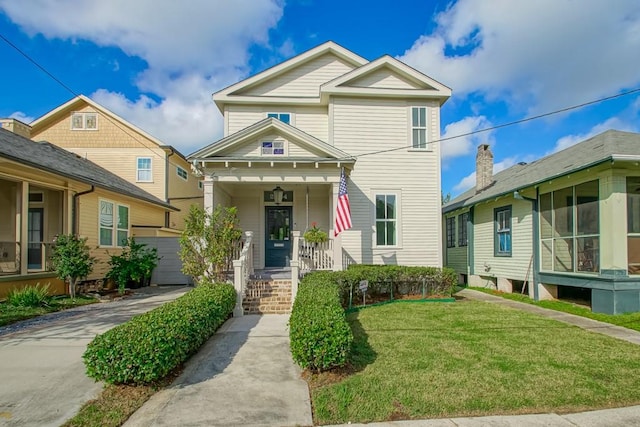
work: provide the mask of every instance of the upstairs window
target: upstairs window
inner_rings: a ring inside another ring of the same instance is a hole
[[[181,166],[177,166],[176,169],[177,175],[181,178],[185,180],[185,181],[188,180],[188,173],[185,169],[180,167]]]
[[[468,231],[467,233],[468,225],[469,214],[470,213],[466,212],[458,216],[458,247],[464,247],[468,245]]]
[[[455,247],[455,235],[456,231],[455,226],[455,217],[450,217],[446,218],[446,240],[447,248],[451,248]]]
[[[138,182],[152,182],[152,162],[150,157],[138,157],[137,160],[137,178],[136,178]]]
[[[289,113],[267,113],[267,117],[271,118],[272,117],[277,119],[284,123],[289,124],[291,124],[291,114]]]
[[[412,147],[415,149],[427,149],[427,130],[426,107],[412,107],[411,121],[412,121],[411,129],[412,139]]]
[[[93,112],[87,112],[83,113],[73,113],[71,117],[71,130],[97,130],[97,113]]]
[[[495,233],[494,245],[495,251],[495,256],[505,256],[510,257],[512,254],[512,247],[511,243],[512,239],[511,221],[512,213],[512,209],[510,205],[505,207],[494,209]]]
[[[284,145],[284,141],[262,141],[262,148],[261,152],[263,156],[283,156],[285,153]]]

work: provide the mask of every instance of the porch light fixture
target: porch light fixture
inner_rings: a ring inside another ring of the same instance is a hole
[[[272,190],[274,201],[277,205],[278,204],[282,203],[284,192],[284,190],[278,185],[277,187]]]

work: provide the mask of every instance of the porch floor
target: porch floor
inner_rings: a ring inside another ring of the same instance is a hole
[[[279,267],[277,268],[268,268],[260,270],[255,270],[250,279],[253,280],[291,280],[291,267]]]

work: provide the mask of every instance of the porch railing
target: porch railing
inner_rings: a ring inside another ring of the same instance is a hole
[[[253,232],[249,231],[246,231],[242,249],[239,254],[238,259],[234,259],[233,263],[234,279],[234,285],[236,292],[236,305],[233,314],[235,318],[243,315],[243,311],[242,302],[246,292],[248,282],[250,277],[253,272],[253,246],[252,242],[253,238]]]
[[[298,250],[300,254],[298,258],[302,265],[302,268],[306,270],[333,270],[334,264],[334,240],[331,239],[325,242],[321,243],[307,242],[304,237],[300,237]]]
[[[10,241],[0,241],[0,274],[6,275],[7,274],[16,274],[20,272],[20,242]]]

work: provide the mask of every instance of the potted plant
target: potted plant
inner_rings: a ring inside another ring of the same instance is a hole
[[[317,222],[312,222],[312,227],[306,231],[303,235],[303,237],[307,242],[312,243],[323,243],[328,241],[328,237],[327,233],[322,230],[317,226]]]

